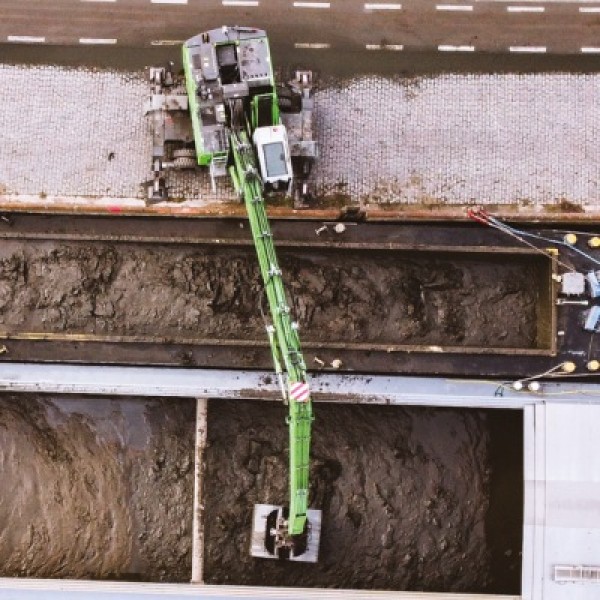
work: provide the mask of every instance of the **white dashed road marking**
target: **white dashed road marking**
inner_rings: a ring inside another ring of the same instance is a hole
[[[545,53],[547,49],[545,46],[510,46],[509,49],[510,52],[519,53]]]
[[[593,3],[598,0],[545,0],[545,2],[542,0],[519,0],[523,3],[531,3],[538,4],[542,3],[547,4],[574,4]],[[502,4],[510,3],[514,3],[515,0],[476,0],[476,2],[483,4],[495,3]]]
[[[386,3],[364,3],[364,10],[402,10],[402,4]]]
[[[447,52],[471,52],[475,51],[475,47],[471,45],[438,45],[438,51]]]
[[[330,2],[293,2],[293,6],[297,8],[311,8],[330,9]]]
[[[113,38],[79,38],[79,44],[98,45],[109,45],[117,43],[117,39]]]
[[[151,46],[169,46],[182,45],[184,42],[184,40],[155,40],[151,41]]]
[[[187,4],[187,0],[151,0],[151,3],[156,4]]]
[[[582,13],[600,13],[600,7],[579,7],[579,12]]]
[[[464,5],[442,4],[436,5],[436,10],[441,11],[464,12],[473,12],[473,5]]]
[[[295,43],[294,46],[298,49],[327,49],[331,47],[332,46],[328,43]]]
[[[10,35],[6,38],[8,42],[21,43],[45,43],[46,38],[42,36],[22,36]]]
[[[222,6],[236,6],[251,7],[255,7],[259,6],[259,0],[222,0]]]
[[[404,46],[399,44],[366,44],[365,47],[368,50],[379,50],[398,51],[402,51],[404,48]]]
[[[545,7],[539,6],[508,6],[506,10],[510,13],[541,13],[545,12]]]
[[[595,54],[600,53],[600,47],[581,47],[581,53],[591,54]]]

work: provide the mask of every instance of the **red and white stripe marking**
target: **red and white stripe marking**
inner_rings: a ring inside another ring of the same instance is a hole
[[[290,398],[298,402],[304,402],[308,401],[310,393],[308,384],[303,382],[296,382],[289,385],[289,390]]]

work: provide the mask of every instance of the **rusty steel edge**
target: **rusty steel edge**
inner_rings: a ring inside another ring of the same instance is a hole
[[[55,201],[23,202],[0,197],[0,213],[63,214],[76,215],[153,216],[181,218],[245,218],[246,214],[243,205],[239,204],[217,202],[200,206],[191,206],[184,204],[173,204],[165,206],[147,206],[140,200],[120,202],[119,198],[107,203],[88,202],[79,204],[67,201]],[[423,205],[404,205],[376,207],[353,204],[346,207],[333,207],[296,209],[291,207],[272,206],[267,210],[270,216],[281,219],[320,220],[342,220],[348,217],[348,212],[358,211],[361,219],[377,222],[411,221],[422,222],[467,221],[467,210],[479,204],[444,206],[439,204]],[[523,207],[510,203],[493,205],[484,204],[486,210],[499,218],[521,223],[562,224],[587,224],[600,223],[600,210],[590,210],[578,205],[564,208],[560,205],[550,205],[539,207]]]

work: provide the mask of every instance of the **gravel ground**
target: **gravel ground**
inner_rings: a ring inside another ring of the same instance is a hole
[[[597,113],[598,75],[549,73],[545,74],[452,74],[414,78],[359,77],[354,79],[322,81],[315,97],[316,134],[322,154],[314,172],[315,189],[320,197],[331,201],[428,205],[484,203],[581,209],[599,204],[597,141],[600,127]],[[151,152],[150,126],[141,113],[149,89],[141,72],[114,72],[98,69],[0,65],[0,77],[3,82],[3,108],[0,119],[3,142],[0,146],[0,197],[83,198],[89,203],[95,198],[143,198],[142,182],[148,178]],[[206,175],[180,174],[169,179],[173,197],[193,205],[234,200],[229,186],[224,180],[214,195]],[[28,99],[26,119],[23,110],[23,97]]]

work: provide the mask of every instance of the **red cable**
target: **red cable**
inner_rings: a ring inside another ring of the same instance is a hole
[[[489,216],[484,210],[480,209],[473,209],[469,208],[467,211],[467,216],[471,219],[475,221],[485,225],[489,225]]]

